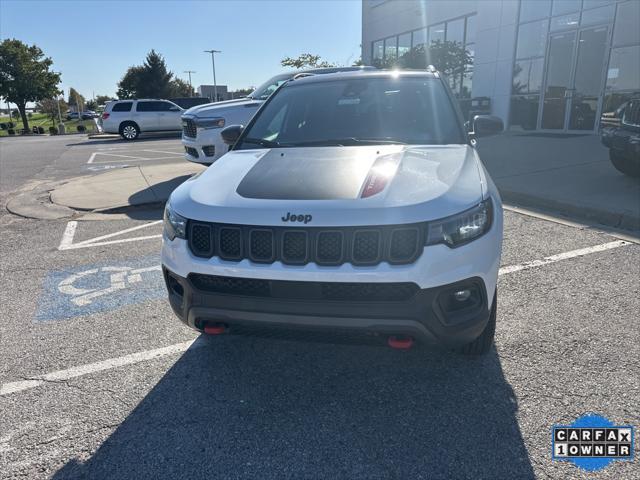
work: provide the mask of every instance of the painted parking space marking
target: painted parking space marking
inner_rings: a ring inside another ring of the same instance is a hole
[[[48,382],[62,382],[90,374],[151,360],[185,352],[189,349],[199,348],[207,344],[199,337],[197,339],[151,350],[144,351],[102,361],[52,372],[25,380],[5,383],[0,386],[0,396],[3,396],[39,387]]]
[[[135,304],[145,301],[164,298],[165,290],[157,255],[118,264],[85,265],[70,271],[66,270],[49,272],[45,278],[44,290],[35,319],[37,321],[63,320],[92,314],[97,312],[116,309],[122,306]],[[624,241],[614,241],[608,243],[561,253],[530,262],[502,267],[498,272],[501,276],[558,262],[626,246],[632,244]],[[108,238],[114,234],[109,234],[95,239]],[[128,230],[141,228],[141,225]]]
[[[147,223],[108,234],[96,237],[86,240],[74,243],[74,238],[78,225],[78,221],[70,221],[68,222],[57,250],[68,250],[93,247],[116,244],[145,240],[161,238],[163,234],[157,234],[111,240],[109,239],[162,223],[162,220],[158,220]]]
[[[183,157],[184,153],[180,151],[161,150],[149,149],[133,149],[127,148],[117,149],[113,148],[111,149],[105,149],[93,152],[90,156],[86,163],[89,164],[97,164],[114,162],[135,161],[146,161],[180,159]],[[150,156],[140,156],[145,154],[153,154]],[[109,157],[103,160],[102,157]]]
[[[179,343],[160,348],[142,351],[123,356],[52,372],[24,380],[0,384],[0,396],[7,395],[36,388],[50,382],[58,382],[151,360],[169,355],[181,353],[206,344],[199,337],[195,340]],[[541,260],[503,267],[499,270],[499,275],[504,275],[551,264],[557,262],[580,257],[621,247],[632,244],[631,242],[615,241],[591,247],[570,251],[547,257]],[[162,278],[159,272],[160,265],[156,263],[145,266],[139,266],[126,270],[128,276],[134,276],[135,280],[129,282],[133,285],[139,285],[144,283],[135,277],[137,273],[143,274],[142,270],[151,277],[152,283],[154,277],[158,277],[161,284]],[[98,273],[97,269],[105,267],[94,267],[80,271],[76,275],[91,269],[92,273],[86,273],[83,277],[88,278]],[[119,303],[110,302],[113,309],[124,305],[136,302]],[[164,288],[158,288],[159,297],[149,297],[152,298],[164,298]],[[81,290],[86,287],[76,285],[75,281],[67,283]],[[77,308],[87,308],[96,304],[90,303]],[[117,289],[110,293],[127,291],[126,287],[122,289]],[[64,272],[68,275],[61,281],[68,279],[69,272]],[[79,296],[84,295],[84,291],[79,291]],[[113,273],[112,269],[102,273]],[[99,297],[93,297],[100,301]],[[81,279],[80,275],[76,280]],[[108,284],[105,288],[109,288]]]
[[[43,322],[68,319],[118,309],[124,306],[162,298],[165,296],[164,282],[162,276],[158,256],[153,255],[133,260],[122,261],[115,263],[105,263],[80,266],[72,270],[53,270],[46,275],[43,284],[43,292],[40,298],[34,321]]]
[[[542,259],[504,267],[500,268],[499,274],[501,275],[513,273],[520,271],[543,266],[560,261],[584,256],[595,253],[613,249],[632,244],[629,242],[618,240],[602,244],[585,248],[570,251],[546,257]]]
[[[159,271],[161,270],[160,264],[149,267],[144,267],[135,269],[127,266],[108,266],[97,268],[87,270],[73,274],[61,281],[58,285],[58,292],[71,296],[71,302],[78,306],[84,306],[92,304],[94,299],[106,295],[125,289],[131,284],[141,282],[143,273]],[[110,284],[102,288],[79,288],[73,284],[90,275],[97,275],[100,273],[108,273]]]

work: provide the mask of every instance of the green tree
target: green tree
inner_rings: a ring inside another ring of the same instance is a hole
[[[109,101],[114,100],[114,98],[108,95],[98,95],[95,97],[95,101],[98,106],[100,106],[105,104]]]
[[[58,120],[58,112],[64,113],[68,109],[68,105],[64,99],[48,98],[40,101],[36,106],[37,110],[48,115],[54,123]]]
[[[143,66],[134,66],[129,68],[118,84],[117,95],[119,99],[138,98],[138,84],[143,81]]]
[[[173,90],[179,88],[174,82],[173,73],[168,70],[164,59],[161,55],[153,50],[148,53],[143,65],[130,67],[118,84],[118,91],[117,93],[119,98],[169,98]]]
[[[189,84],[178,78],[176,78],[170,82],[170,89],[169,96],[170,98],[189,97],[193,96],[194,90]]]
[[[50,57],[45,57],[43,51],[35,45],[30,46],[16,39],[7,39],[0,43],[0,96],[4,97],[7,101],[16,104],[22,120],[24,129],[28,131],[29,127],[26,111],[26,102],[35,102],[52,97],[58,93],[57,85],[60,81],[60,73],[50,71],[53,62]]]
[[[83,108],[86,102],[84,97],[72,87],[71,87],[69,91],[68,104],[70,107],[74,107],[79,113]],[[80,102],[80,105],[77,103]]]
[[[308,53],[303,53],[296,58],[286,57],[281,60],[281,65],[284,67],[292,67],[296,69],[309,68],[316,68],[331,67],[335,66],[335,65],[324,60],[322,60],[320,56]]]

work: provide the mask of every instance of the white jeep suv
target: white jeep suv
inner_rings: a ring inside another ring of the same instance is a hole
[[[170,303],[177,316],[189,326],[209,334],[300,330],[361,336],[369,340],[386,340],[391,347],[408,348],[415,340],[455,347],[466,353],[484,353],[491,348],[496,324],[497,286],[503,227],[501,199],[475,148],[475,136],[502,131],[502,120],[489,116],[474,117],[474,132],[466,132],[456,100],[438,72],[366,72],[311,76],[288,81],[272,94],[247,126],[227,126],[221,134],[233,148],[201,174],[183,183],[172,194],[165,208],[162,265]]]
[[[292,72],[274,76],[245,98],[201,105],[190,108],[182,116],[182,142],[185,149],[185,158],[192,162],[209,165],[227,152],[229,147],[223,142],[219,132],[225,125],[246,124],[264,101],[282,84],[296,75],[338,73],[336,72],[376,70],[372,67],[331,67],[307,70],[300,72]]]
[[[180,118],[184,110],[174,103],[167,100],[157,99],[134,99],[130,100],[118,100],[107,102],[102,117],[103,132],[120,134],[124,140],[135,140],[142,132],[157,132],[178,131],[182,128]]]

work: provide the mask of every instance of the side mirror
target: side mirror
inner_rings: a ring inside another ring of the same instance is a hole
[[[497,134],[502,132],[504,128],[502,120],[499,117],[490,115],[476,115],[473,119],[473,132],[471,132],[476,137],[483,137]]]
[[[231,125],[221,130],[221,135],[224,142],[229,145],[234,145],[240,136],[244,128],[244,125]]]
[[[173,106],[169,108],[169,111],[175,112],[180,111],[182,110],[178,107],[174,106]]]

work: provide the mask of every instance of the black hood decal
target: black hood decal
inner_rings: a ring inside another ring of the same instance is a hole
[[[268,151],[248,172],[237,187],[237,193],[245,198],[295,200],[337,200],[358,198],[363,184],[375,157],[357,155],[352,148],[317,148],[281,149]]]

